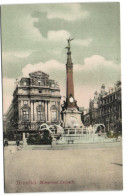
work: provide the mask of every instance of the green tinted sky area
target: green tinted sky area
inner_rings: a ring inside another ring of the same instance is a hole
[[[15,79],[24,76],[24,72],[28,72],[28,69],[33,70],[41,64],[41,68],[53,78],[63,85],[64,81],[65,75],[66,51],[65,48],[67,44],[66,39],[70,37],[75,39],[71,42],[72,58],[74,65],[74,77],[75,85],[78,86],[82,85],[87,87],[97,88],[103,83],[107,85],[112,84],[120,78],[120,7],[119,3],[80,3],[75,4],[69,3],[71,4],[40,4],[18,5],[1,5],[2,35],[2,57],[3,77],[7,79]]]

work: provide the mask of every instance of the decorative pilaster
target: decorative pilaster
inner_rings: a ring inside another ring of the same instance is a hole
[[[37,121],[37,113],[36,108],[37,106],[35,101],[34,104],[34,121]]]
[[[47,115],[47,101],[45,101],[45,117],[46,123],[48,118]]]
[[[51,121],[50,114],[50,100],[48,103],[48,121],[50,122]]]
[[[21,101],[19,99],[18,104],[18,111],[19,121],[21,121]]]
[[[34,100],[33,102],[33,121],[35,121],[35,117],[34,110]]]
[[[48,104],[48,100],[47,102],[47,121],[49,121],[49,117]]]

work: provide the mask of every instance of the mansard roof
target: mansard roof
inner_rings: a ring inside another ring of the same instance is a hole
[[[29,73],[29,76],[32,77],[37,77],[46,78],[44,77],[48,78],[49,76],[49,75],[41,71],[37,71],[35,72]]]

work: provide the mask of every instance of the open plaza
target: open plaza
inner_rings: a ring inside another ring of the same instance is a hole
[[[110,97],[107,96],[107,100],[103,98],[106,97],[105,87],[103,84],[100,96],[96,93],[93,101],[92,112],[91,111],[84,117],[83,109],[79,108],[77,104],[77,101],[74,96],[73,65],[71,56],[70,43],[73,39],[68,38],[67,52],[66,75],[66,98],[63,104],[60,103],[61,98],[59,85],[54,80],[50,79],[48,75],[41,71],[31,72],[27,78],[23,78],[16,84],[16,88],[13,94],[13,100],[7,113],[4,125],[4,148],[5,192],[13,193],[20,192],[43,192],[66,191],[92,191],[115,190],[123,190],[123,174],[122,153],[122,139],[121,135],[122,131],[121,124],[121,110],[120,81],[117,87],[113,97],[109,94]],[[108,103],[113,103],[113,104],[108,107]],[[116,120],[116,125],[112,122]]]
[[[4,157],[5,167],[5,192],[29,192],[70,191],[90,191],[119,190],[123,190],[123,177],[122,150],[122,142],[115,142],[113,143],[105,143],[73,144],[69,144],[64,147],[56,146],[53,147],[49,145],[38,146],[34,145],[28,150],[23,150],[25,149],[18,150],[16,145],[5,147]]]

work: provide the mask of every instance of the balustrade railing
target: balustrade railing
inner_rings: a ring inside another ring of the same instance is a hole
[[[78,135],[81,134],[88,134],[93,133],[93,129],[92,131],[86,128],[64,128],[64,134],[69,134],[67,135],[72,134]]]

